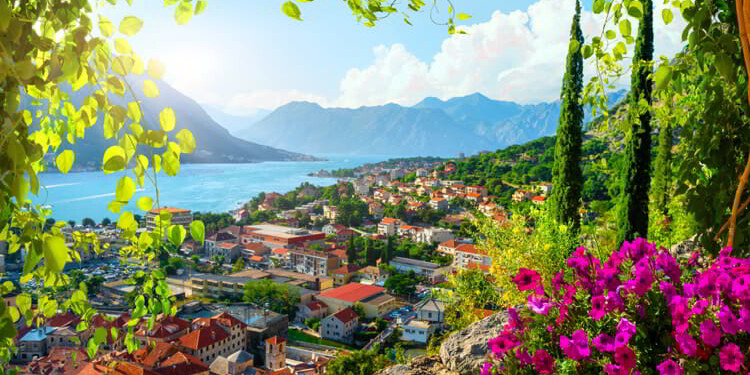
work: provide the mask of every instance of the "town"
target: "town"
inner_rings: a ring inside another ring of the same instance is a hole
[[[67,265],[65,273],[78,282],[85,281],[92,305],[98,313],[87,323],[74,311],[53,311],[46,320],[29,325],[22,317],[17,324],[17,352],[11,362],[24,374],[103,374],[103,363],[117,363],[116,373],[201,375],[278,374],[323,374],[332,358],[356,350],[404,351],[415,354],[423,353],[431,338],[446,329],[444,290],[450,289],[450,277],[468,270],[488,275],[493,259],[473,242],[471,223],[480,217],[501,223],[509,219],[509,211],[484,187],[452,179],[457,165],[451,161],[405,160],[357,168],[331,186],[321,188],[306,183],[286,195],[269,191],[227,214],[208,214],[172,207],[153,209],[140,219],[140,231],[153,230],[161,212],[170,212],[172,223],[187,228],[198,217],[207,224],[204,244],[189,238],[178,248],[151,263],[163,271],[172,297],[179,308],[176,316],[158,315],[150,327],[145,321],[130,321],[140,290],[135,280],[146,269],[133,262],[115,260],[123,244],[113,223],[62,228],[72,248],[76,236],[89,236],[101,244],[101,248],[76,248],[81,261]],[[551,184],[541,183],[527,189],[519,189],[512,194],[513,204],[543,205]],[[92,336],[106,334],[106,342],[92,359],[88,357],[86,343]],[[122,339],[130,326],[141,348],[129,354]],[[4,256],[6,275],[18,277],[21,261]],[[43,285],[29,284],[18,290],[31,294]],[[6,306],[13,308],[18,302],[17,296],[5,295]]]

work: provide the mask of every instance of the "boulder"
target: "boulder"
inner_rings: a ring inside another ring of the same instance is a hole
[[[503,330],[504,326],[508,320],[507,310],[488,317],[480,321],[474,323],[462,330],[454,333],[448,337],[442,342],[440,350],[440,357],[444,365],[450,370],[455,371],[463,375],[476,374],[480,372],[481,367],[485,361],[485,357],[489,350],[487,343],[490,339],[497,337]]]
[[[459,375],[457,372],[447,369],[442,363],[439,356],[428,356],[419,356],[412,359],[409,364],[392,366],[379,371],[375,375]]]
[[[696,235],[694,237],[679,243],[671,247],[670,252],[672,256],[679,260],[686,260],[690,258],[695,251],[701,249],[701,244]]]

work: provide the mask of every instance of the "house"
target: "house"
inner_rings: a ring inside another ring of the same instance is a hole
[[[290,259],[289,253],[290,249],[279,248],[277,248],[272,251],[272,256],[271,254],[270,258],[275,260],[280,263],[278,264],[283,267],[287,267],[289,265]]]
[[[234,211],[233,210],[232,215],[233,219],[237,222],[241,221],[249,217],[249,212],[245,209],[239,209]]]
[[[317,295],[316,299],[325,303],[328,307],[328,313],[330,314],[352,306],[358,302],[362,304],[365,311],[365,316],[369,319],[383,316],[397,305],[396,299],[386,293],[384,288],[372,285],[368,285],[357,283],[350,283],[342,286],[324,291]]]
[[[48,335],[52,333],[57,329],[53,327],[44,326],[32,329],[20,338],[17,343],[18,352],[16,357],[22,361],[29,361],[35,359],[41,358],[47,355],[48,347]]]
[[[154,368],[153,371],[160,375],[210,375],[210,368],[196,357],[191,355],[180,352],[177,352],[160,364],[160,367]]]
[[[410,341],[425,344],[429,341],[429,337],[435,332],[436,326],[429,324],[429,322],[418,320],[414,319],[416,320],[412,320],[407,324],[402,327],[403,331],[402,340]]]
[[[328,253],[310,250],[300,250],[296,249],[289,252],[290,261],[290,265],[292,269],[298,272],[314,276],[326,276],[330,272],[340,266],[340,262],[339,258]]]
[[[369,189],[370,185],[363,179],[359,179],[352,182],[354,189],[355,194],[362,195],[366,195],[369,193]]]
[[[203,363],[210,363],[219,356],[225,356],[238,349],[236,348],[230,349],[229,344],[231,337],[229,333],[217,324],[213,324],[203,327],[196,326],[197,329],[179,338],[175,343],[186,353],[198,357]],[[244,333],[241,337],[245,338]]]
[[[476,186],[468,186],[466,187],[466,191],[467,195],[472,194],[478,194],[480,198],[481,197],[485,197],[488,195],[488,191],[486,187],[480,186],[474,185]]]
[[[336,240],[340,242],[348,241],[349,240],[357,236],[357,232],[353,230],[348,228],[345,228],[338,231],[337,230],[336,236]]]
[[[416,238],[417,233],[421,231],[423,229],[422,228],[414,226],[408,225],[402,225],[398,228],[397,233],[400,237],[404,237],[412,240]]]
[[[50,348],[46,356],[34,360],[26,366],[26,370],[19,373],[41,375],[74,374],[87,363],[85,359],[87,355],[85,350],[74,348]],[[77,359],[74,362],[74,357]]]
[[[308,319],[320,319],[324,318],[327,314],[328,306],[324,303],[320,301],[314,301],[306,304],[300,305],[298,314],[297,315],[298,320],[303,322]]]
[[[205,239],[205,247],[206,253],[210,256],[216,255],[215,252],[219,245],[225,243],[236,244],[239,242],[236,236],[228,232],[221,232],[214,234]]]
[[[210,251],[206,252],[209,257],[219,256],[223,256],[226,261],[233,263],[242,255],[242,251],[243,247],[235,243],[225,242],[213,247]]]
[[[511,199],[515,202],[523,202],[523,201],[531,199],[533,195],[533,192],[525,190],[516,190],[513,194]]]
[[[351,343],[353,340],[353,335],[359,323],[359,317],[355,311],[350,307],[347,307],[324,318],[321,322],[319,330],[320,335],[322,338],[342,342]]]
[[[453,255],[455,254],[455,250],[461,243],[458,242],[454,240],[447,240],[449,241],[444,241],[439,244],[436,251],[445,254],[449,255]]]
[[[417,177],[426,177],[428,176],[428,172],[427,170],[423,168],[420,168],[415,171],[416,178]]]
[[[173,316],[163,316],[158,317],[150,330],[145,326],[134,333],[136,339],[137,339],[143,344],[154,342],[171,342],[187,334],[191,329],[190,323],[186,320]]]
[[[416,189],[416,193],[423,196],[428,195],[432,192],[432,189],[430,187],[422,185]]]
[[[460,244],[455,250],[454,260],[453,265],[454,269],[467,269],[470,263],[474,263],[489,266],[492,264],[492,260],[488,255],[486,251],[478,248],[472,244]]]
[[[443,198],[439,198],[435,197],[430,200],[429,203],[430,208],[434,209],[435,210],[443,210],[447,209],[449,205],[447,200]]]
[[[494,213],[499,209],[499,206],[495,203],[491,201],[486,201],[488,202],[481,202],[478,207],[479,211],[488,216],[490,216]]]
[[[453,234],[452,230],[444,228],[436,227],[431,227],[429,228],[422,228],[422,230],[416,233],[414,240],[419,243],[426,243],[430,244],[435,243],[441,243],[453,239]]]
[[[360,281],[367,281],[371,283],[377,283],[385,280],[389,276],[386,272],[375,266],[368,266],[359,270],[358,274],[359,274]]]
[[[386,201],[391,197],[391,193],[385,190],[381,189],[375,191],[373,195],[374,199],[378,200],[382,202]]]
[[[253,355],[243,350],[238,350],[238,351],[226,357],[222,356],[217,357],[210,365],[210,370],[212,374],[221,375],[246,375],[246,371],[251,372],[253,371],[254,359]]]
[[[547,197],[545,196],[533,196],[532,199],[532,203],[535,205],[544,205],[546,201]]]
[[[332,223],[331,224],[327,224],[322,228],[322,232],[327,236],[332,236],[336,235],[339,230],[347,229],[345,225]]]
[[[324,205],[323,208],[324,213],[323,214],[324,218],[332,222],[335,222],[338,216],[338,209],[336,206],[330,205]]]
[[[382,217],[384,213],[384,206],[382,203],[378,202],[373,202],[368,204],[368,210],[369,214],[375,217]]]
[[[340,286],[348,283],[357,272],[360,269],[354,264],[348,264],[332,271],[331,276],[333,277],[335,286]]]
[[[435,263],[400,257],[394,257],[389,263],[389,265],[395,268],[396,272],[401,273],[407,273],[411,271],[415,272],[419,276],[425,277],[430,281],[434,283],[444,280],[444,276],[445,270],[441,270],[439,265]]]
[[[309,230],[302,228],[295,228],[267,223],[248,226],[245,226],[243,230],[244,234],[242,235],[243,243],[254,242],[260,242],[271,248],[281,247],[290,249],[296,247],[316,244],[323,245],[325,238],[325,234],[321,232]]]
[[[431,298],[423,301],[414,306],[414,311],[417,313],[416,320],[426,321],[431,324],[437,324],[438,326],[444,323],[445,304],[441,301]]]
[[[550,183],[543,183],[538,186],[538,189],[543,196],[548,196],[550,193],[552,188],[552,184]]]
[[[378,225],[378,234],[389,236],[396,235],[398,228],[402,225],[402,221],[398,219],[386,217],[382,219]]]

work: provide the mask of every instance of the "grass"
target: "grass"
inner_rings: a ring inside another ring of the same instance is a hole
[[[353,347],[342,343],[337,342],[316,337],[309,334],[303,332],[297,329],[290,329],[288,332],[288,336],[289,340],[305,342],[315,344],[329,346],[349,350],[357,350]]]

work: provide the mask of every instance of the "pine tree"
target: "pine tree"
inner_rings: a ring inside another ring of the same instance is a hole
[[[651,0],[642,0],[643,12],[639,27],[633,60],[633,69],[629,99],[628,121],[630,122],[630,133],[626,143],[625,151],[626,165],[622,176],[623,180],[623,189],[620,198],[618,243],[648,236],[648,212],[650,180],[651,116],[648,108],[644,108],[639,104],[642,99],[650,106],[652,102],[652,83],[648,76],[652,73],[651,64],[653,57],[653,6]]]
[[[655,204],[655,208],[659,210],[665,217],[668,213],[668,205],[670,197],[671,177],[671,163],[672,153],[671,151],[673,138],[671,125],[668,121],[664,121],[661,125],[659,136],[658,154],[654,164],[654,180],[652,186],[652,196]]]
[[[573,230],[577,231],[580,226],[580,219],[579,210],[583,185],[583,177],[580,165],[582,142],[582,127],[584,115],[581,100],[581,96],[583,88],[583,58],[581,52],[584,40],[580,25],[580,2],[576,1],[576,11],[572,21],[569,49],[566,64],[566,72],[563,80],[561,96],[562,105],[558,129],[556,138],[553,183],[553,190],[551,198],[553,214],[558,222],[571,225]]]

